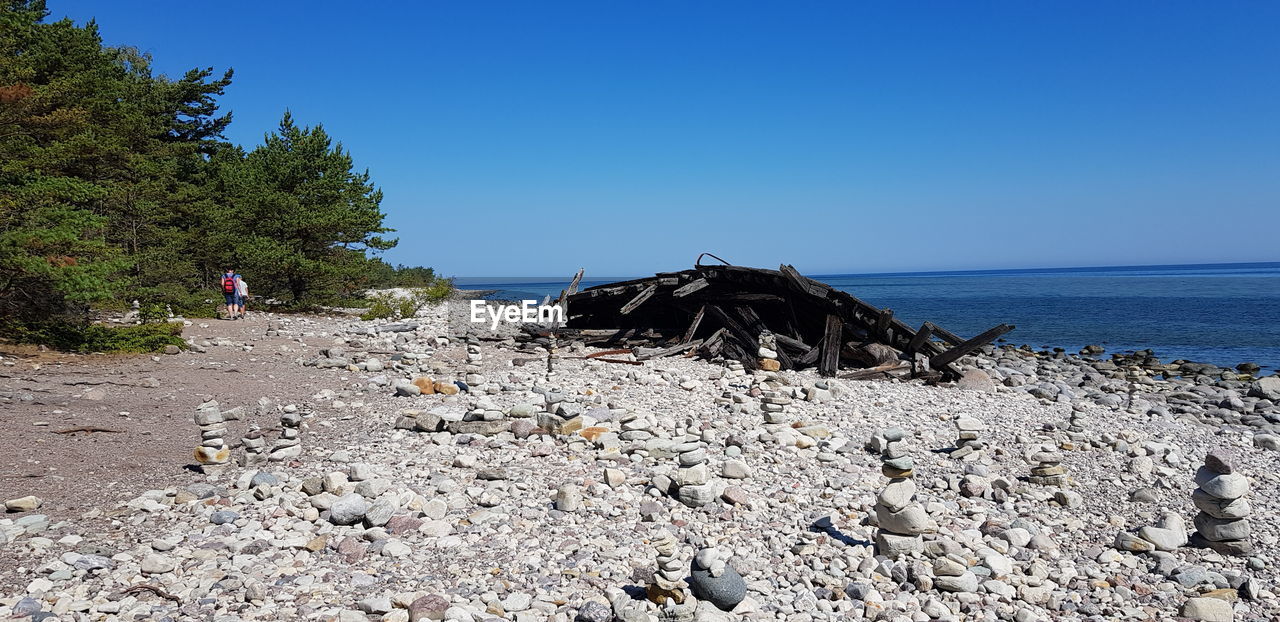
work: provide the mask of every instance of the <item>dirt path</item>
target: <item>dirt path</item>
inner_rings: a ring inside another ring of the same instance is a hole
[[[205,399],[216,399],[225,407],[246,406],[247,418],[231,424],[229,439],[239,439],[239,432],[257,416],[252,413],[259,398],[268,397],[280,403],[304,403],[333,380],[293,361],[324,345],[334,320],[319,318],[309,321],[317,334],[299,341],[297,334],[287,337],[265,336],[272,317],[256,315],[241,321],[200,320],[187,328],[183,335],[208,344],[204,353],[191,351],[172,356],[119,356],[42,353],[10,347],[0,347],[0,496],[0,501],[33,494],[44,501],[39,511],[55,519],[74,518],[91,509],[105,507],[133,497],[149,489],[169,487],[203,478],[192,467],[197,434],[192,421],[193,409]],[[272,414],[259,423],[267,428],[276,425]],[[110,431],[70,431],[84,428]]]

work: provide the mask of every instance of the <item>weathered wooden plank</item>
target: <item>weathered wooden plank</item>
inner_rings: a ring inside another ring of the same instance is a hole
[[[948,365],[968,353],[981,347],[1014,329],[1014,325],[1000,324],[940,354],[930,358],[930,365],[936,369]]]
[[[702,350],[708,353],[708,355],[713,357],[719,355],[723,348],[724,338],[726,331],[724,328],[719,328],[705,341],[701,347]]]
[[[780,346],[786,347],[798,352],[807,352],[812,347],[800,340],[781,333],[776,333],[775,336]]]
[[[874,378],[881,375],[889,375],[897,371],[905,372],[909,370],[909,363],[905,362],[896,362],[874,367],[857,370],[838,375],[840,379],[859,380]]]
[[[585,269],[581,268],[574,276],[568,288],[562,291],[560,296],[557,301],[557,304],[563,304],[568,298],[578,292],[577,291],[584,274]]]
[[[642,349],[636,353],[635,357],[637,361],[642,361],[669,356],[676,354],[680,354],[691,349],[695,349],[702,345],[703,340],[697,340],[690,342],[677,344],[666,348],[659,348],[651,350],[647,349]]]
[[[740,349],[743,350],[743,355],[739,357],[750,370],[758,367],[755,355],[758,349],[757,337],[749,333],[739,322],[718,306],[709,304],[704,308],[727,329],[726,342],[740,344]],[[745,358],[750,358],[751,362],[747,364]]]
[[[925,322],[912,338],[905,349],[906,352],[914,354],[919,351],[922,346],[929,341],[932,331],[930,322]]]
[[[894,314],[892,309],[886,308],[879,312],[876,322],[876,333],[883,337],[888,337],[888,331]]]
[[[815,364],[821,354],[822,348],[820,344],[812,347],[803,355],[795,361],[798,366],[806,366]]]
[[[699,278],[678,288],[672,292],[673,297],[680,298],[688,295],[707,287],[710,283],[704,278]]]
[[[824,292],[816,289],[811,286],[812,281],[798,272],[793,266],[784,264],[779,266],[779,271],[794,288],[803,293],[821,296]]]
[[[933,333],[939,337],[945,342],[953,346],[961,345],[965,340],[953,333],[936,325],[931,322],[924,323],[930,328]]]
[[[658,285],[655,283],[648,286],[630,301],[621,308],[620,314],[624,315],[628,314],[647,300],[657,291]]]
[[[741,305],[735,305],[733,308],[737,314],[743,321],[744,328],[758,339],[758,336],[768,328],[757,313],[752,308]]]
[[[692,338],[696,333],[705,315],[706,311],[705,306],[702,306],[696,313],[690,325],[684,334],[681,342],[687,343],[691,342]]]
[[[826,317],[826,325],[818,363],[819,374],[825,376],[833,376],[838,370],[839,356],[842,345],[842,335],[843,323],[838,316],[829,313]]]

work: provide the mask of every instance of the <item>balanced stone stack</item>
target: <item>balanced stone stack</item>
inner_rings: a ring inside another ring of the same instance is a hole
[[[194,457],[201,465],[218,465],[227,463],[230,457],[230,449],[226,444],[224,436],[227,430],[223,416],[216,401],[211,401],[200,405],[193,419],[200,429],[201,441],[194,451]]]
[[[256,466],[264,464],[269,461],[266,452],[266,439],[258,425],[251,425],[247,433],[242,438],[242,445],[246,451],[241,457],[240,462],[241,466]]]
[[[1043,447],[1031,455],[1031,461],[1037,464],[1031,470],[1030,482],[1042,485],[1063,486],[1066,482],[1065,469],[1061,464],[1062,456],[1059,452]]]
[[[1079,404],[1073,406],[1072,412],[1069,416],[1067,427],[1067,437],[1078,443],[1087,440],[1087,434],[1081,418],[1082,408]]]
[[[716,497],[714,485],[710,483],[710,472],[706,464],[708,455],[705,443],[699,437],[690,435],[682,438],[682,441],[671,447],[671,452],[675,454],[679,467],[673,479],[674,494],[678,500],[690,507],[700,507],[711,503]]]
[[[983,422],[973,417],[961,416],[954,421],[958,431],[958,439],[956,443],[956,449],[951,453],[951,457],[969,461],[974,461],[980,458],[984,445],[979,438],[979,433],[986,430]]]
[[[481,372],[480,362],[483,358],[479,346],[475,344],[467,344],[467,363],[464,379],[467,385],[471,387],[480,387],[486,383],[487,379]]]
[[[301,449],[299,437],[299,429],[301,422],[301,417],[295,412],[287,412],[280,417],[281,428],[281,435],[271,450],[269,460],[273,462],[277,462],[301,456]]]
[[[1250,489],[1249,481],[1245,476],[1234,471],[1233,456],[1223,451],[1212,451],[1206,457],[1204,465],[1195,473],[1195,481],[1198,487],[1192,494],[1193,504],[1200,510],[1194,520],[1196,531],[1191,540],[1193,545],[1210,548],[1221,554],[1239,556],[1251,555],[1254,549],[1250,539],[1251,531],[1248,519],[1251,513],[1251,508],[1246,496]]]
[[[656,554],[657,569],[653,576],[652,582],[648,584],[646,591],[648,599],[656,604],[663,605],[669,600],[676,604],[680,604],[685,601],[686,597],[683,587],[683,562],[676,556],[677,540],[669,531],[664,529],[659,531],[652,541]]]
[[[879,554],[892,558],[910,553],[924,551],[922,534],[936,531],[936,526],[919,503],[915,501],[916,485],[914,481],[913,460],[906,453],[903,439],[905,434],[901,429],[893,428],[882,431],[878,437],[885,439],[882,454],[882,473],[890,479],[889,484],[879,495],[874,509],[878,526],[875,538],[876,547]]]
[[[763,331],[758,338],[758,346],[759,368],[764,371],[778,371],[782,368],[778,358],[776,336],[768,331]]]
[[[761,409],[764,413],[766,423],[775,424],[779,424],[786,423],[786,418],[783,414],[787,405],[792,404],[792,398],[779,391],[771,391],[764,391],[760,398],[761,405]]]
[[[906,433],[899,428],[890,428],[882,431],[878,436],[884,441],[881,449],[882,467],[882,473],[891,479],[908,478],[913,476],[914,462],[912,458],[906,454],[904,438]]]

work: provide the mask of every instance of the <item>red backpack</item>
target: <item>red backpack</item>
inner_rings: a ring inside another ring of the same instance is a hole
[[[236,291],[236,284],[234,276],[229,277],[225,275],[222,280],[222,284],[224,293],[229,294],[234,294]]]

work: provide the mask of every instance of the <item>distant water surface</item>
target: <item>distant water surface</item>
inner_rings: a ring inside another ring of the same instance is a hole
[[[1163,360],[1185,359],[1230,366],[1249,360],[1272,370],[1280,368],[1280,262],[1267,263],[876,274],[809,275],[875,305],[894,309],[895,316],[916,327],[927,319],[966,338],[1004,321],[1018,327],[1005,337],[1009,342],[1037,347],[1064,347],[1073,352],[1087,344],[1100,344],[1110,352],[1150,348]],[[569,284],[565,279],[459,279],[459,288],[498,290],[494,297],[519,299],[555,296]],[[621,279],[583,281],[583,288]]]

